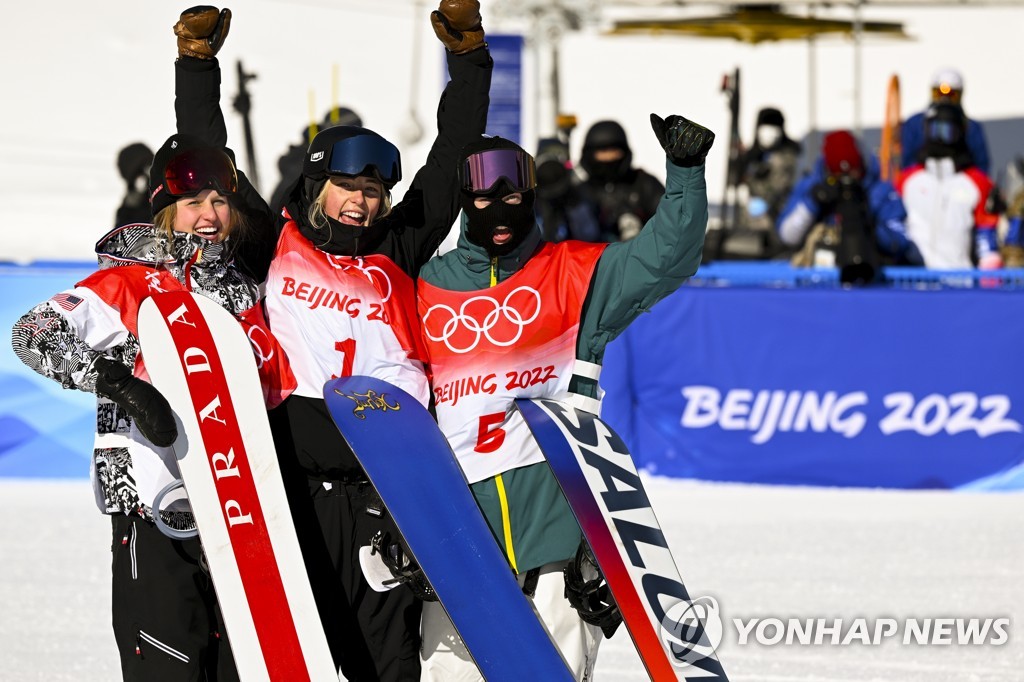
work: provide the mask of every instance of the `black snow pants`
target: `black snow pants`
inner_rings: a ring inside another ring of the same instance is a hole
[[[112,549],[112,609],[114,634],[120,657],[125,682],[238,682],[237,674],[210,576],[201,564],[201,547],[198,538],[180,541],[166,537],[152,523],[137,516],[111,515],[113,532]]]
[[[379,507],[379,499],[370,483],[363,481],[326,481],[305,479],[305,496],[301,485],[288,485],[290,502],[301,547],[320,615],[334,658],[345,678],[351,682],[418,682],[420,675],[419,655],[421,603],[404,585],[380,594],[372,590],[363,576],[358,559],[359,548],[368,544],[378,530],[391,531],[389,522],[366,511],[368,506]]]

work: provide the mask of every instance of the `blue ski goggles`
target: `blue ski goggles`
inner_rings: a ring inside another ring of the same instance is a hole
[[[501,181],[505,180],[511,187],[513,192],[524,192],[536,188],[536,171],[534,158],[523,150],[500,148],[481,151],[470,155],[464,160],[460,170],[460,181],[462,189],[469,193],[483,195],[492,192]]]
[[[348,137],[335,142],[331,148],[324,167],[325,172],[329,175],[370,176],[376,174],[386,186],[392,187],[400,181],[402,176],[399,150],[391,143],[379,136],[370,134],[365,134]]]

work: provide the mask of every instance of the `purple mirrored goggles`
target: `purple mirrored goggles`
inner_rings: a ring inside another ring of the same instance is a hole
[[[524,192],[536,188],[536,171],[534,158],[524,151],[513,149],[491,149],[474,153],[465,159],[460,170],[461,189],[472,194],[483,195],[492,193],[501,181],[505,180],[514,192]]]

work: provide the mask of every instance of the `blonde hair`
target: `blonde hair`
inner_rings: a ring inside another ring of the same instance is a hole
[[[310,206],[307,214],[307,218],[311,226],[317,229],[321,229],[327,226],[327,217],[325,209],[330,182],[329,176],[322,186],[317,196]],[[392,199],[390,191],[385,185],[377,173],[373,172],[370,177],[380,184],[382,189],[381,204],[376,214],[370,222],[370,224],[377,222],[391,213],[392,209]]]
[[[177,200],[158,212],[153,221],[157,229],[165,235],[168,240],[173,240],[177,211],[176,206]],[[245,232],[246,226],[245,217],[227,194],[223,196],[228,196],[229,216],[228,225],[225,226],[225,241],[229,236],[240,235]]]

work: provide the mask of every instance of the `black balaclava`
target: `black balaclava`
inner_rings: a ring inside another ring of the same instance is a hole
[[[588,131],[585,137],[580,164],[587,173],[588,177],[603,182],[611,182],[628,175],[632,165],[632,154],[627,139],[625,131],[619,123],[609,120],[596,122]],[[623,157],[615,161],[603,162],[595,160],[594,155],[598,149],[615,148],[623,150]]]
[[[487,193],[477,194],[461,189],[461,206],[467,217],[466,235],[469,241],[485,249],[490,257],[494,258],[506,255],[516,249],[536,226],[535,211],[536,190],[532,189],[521,191],[522,201],[515,205],[505,203],[501,198],[517,191],[510,182],[503,179]],[[528,155],[521,147],[506,139],[498,137],[484,137],[465,146],[461,155],[460,170],[465,159],[473,154],[492,149],[514,149]],[[512,238],[506,243],[499,245],[493,243],[494,229],[500,226],[508,227],[512,233]],[[475,207],[474,200],[478,197],[485,197],[493,201],[490,205],[482,209]]]

